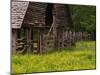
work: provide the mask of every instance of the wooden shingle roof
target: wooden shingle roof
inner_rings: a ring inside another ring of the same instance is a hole
[[[16,1],[12,1],[11,10],[11,21],[12,27],[13,29],[17,29],[21,28],[22,23],[26,12],[29,4],[29,2]]]

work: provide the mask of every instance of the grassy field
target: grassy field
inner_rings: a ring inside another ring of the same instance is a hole
[[[41,55],[32,54],[28,55],[29,54],[25,55],[12,55],[12,73],[26,73],[41,72],[55,71],[74,70],[79,70],[90,69],[94,69],[96,68],[95,64],[96,66],[95,51],[96,53],[95,46],[95,42],[93,41],[89,41],[87,42],[80,42],[76,43],[76,46],[68,49],[64,49],[50,53]]]

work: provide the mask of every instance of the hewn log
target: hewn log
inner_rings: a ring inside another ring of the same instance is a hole
[[[16,53],[16,44],[17,34],[17,30],[14,30],[12,33],[12,52],[15,53]]]

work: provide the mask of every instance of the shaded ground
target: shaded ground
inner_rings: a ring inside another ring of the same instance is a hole
[[[94,69],[96,68],[95,64],[96,66],[95,52],[96,54],[95,46],[95,42],[93,41],[90,41],[86,42],[80,42],[76,43],[76,47],[74,47],[67,49],[66,48],[61,50],[46,54],[40,55],[33,54],[27,55],[29,54],[25,55],[13,55],[12,58],[12,73],[26,73],[41,72],[55,71],[74,70],[79,70],[90,69]]]

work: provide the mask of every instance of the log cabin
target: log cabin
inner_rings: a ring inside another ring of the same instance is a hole
[[[11,10],[11,18],[12,36],[12,51],[15,53],[42,53],[48,50],[58,49],[66,47],[72,42],[70,40],[72,39],[67,40],[67,42],[65,42],[66,40],[65,36],[65,32],[70,30],[73,27],[71,15],[69,7],[69,5],[63,4],[44,3],[35,2],[21,1],[12,1]],[[70,42],[70,43],[68,42],[69,40]]]

